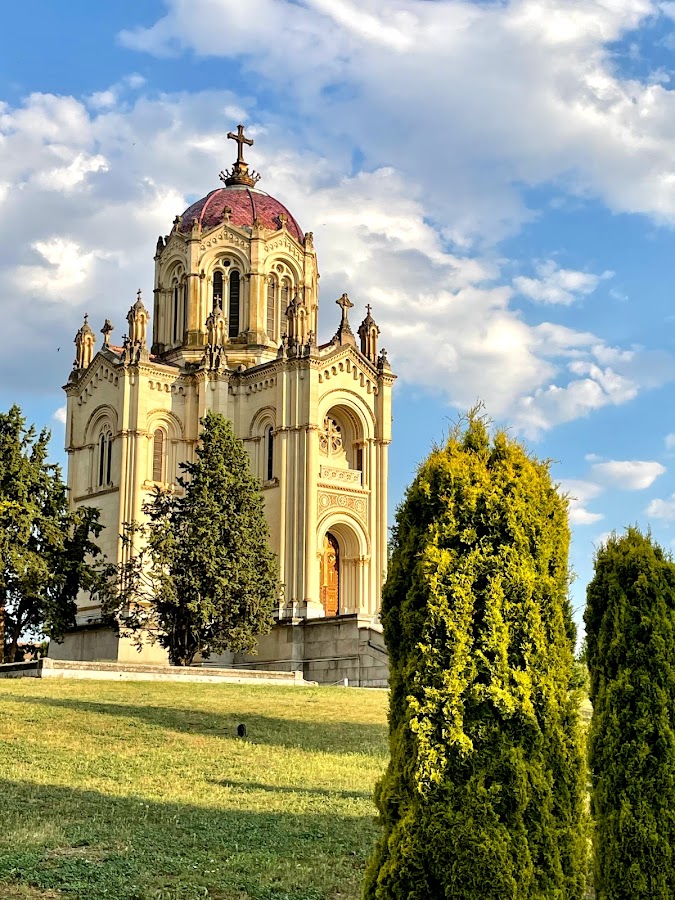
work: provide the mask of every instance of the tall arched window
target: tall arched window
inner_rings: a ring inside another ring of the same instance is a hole
[[[164,466],[165,452],[164,448],[165,440],[163,429],[156,429],[153,438],[153,461],[152,480],[156,482],[164,482]]]
[[[111,466],[112,444],[112,433],[106,426],[101,432],[98,444],[98,487],[102,487],[111,483]]]
[[[274,340],[275,336],[275,313],[276,291],[276,283],[274,277],[271,275],[268,281],[267,294],[266,323],[266,328],[267,334],[270,339]]]
[[[175,342],[178,340],[179,319],[179,291],[178,282],[175,280],[173,290],[173,322],[172,341]]]
[[[271,481],[274,476],[274,443],[273,428],[270,424],[266,430],[266,480]]]
[[[281,288],[281,306],[282,316],[285,315],[290,301],[290,283],[288,279],[284,279]]]
[[[216,303],[217,299],[222,310],[224,305],[223,298],[223,273],[220,271],[216,271],[213,276],[212,308],[215,309]]]
[[[230,339],[238,337],[240,329],[240,274],[236,270],[231,273],[229,281],[229,301],[228,324],[228,336]]]

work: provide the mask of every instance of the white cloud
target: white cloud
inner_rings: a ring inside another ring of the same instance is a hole
[[[664,499],[654,498],[648,505],[645,511],[646,515],[650,516],[651,518],[658,519],[668,522],[675,519],[675,494],[671,494],[670,498]]]
[[[569,505],[569,520],[572,525],[589,525],[601,520],[604,516],[600,513],[591,512],[585,507],[589,502],[597,498],[602,491],[601,487],[594,482],[578,479],[563,479],[560,483],[561,492],[568,495]]]
[[[582,296],[587,296],[595,291],[600,281],[612,277],[614,272],[606,271],[599,275],[567,269],[560,269],[554,261],[548,260],[537,265],[536,270],[539,277],[533,278],[522,276],[516,277],[513,282],[515,289],[521,294],[537,302],[551,304],[570,305]]]
[[[612,460],[604,462],[598,462],[591,466],[592,475],[609,486],[631,491],[638,490],[643,490],[651,486],[657,478],[666,472],[666,468],[657,461],[623,460]]]
[[[64,405],[56,409],[53,414],[52,417],[55,421],[61,424],[66,424],[67,407],[64,403]]]
[[[666,450],[670,451],[675,450],[675,433],[669,433],[664,440]]]
[[[347,289],[356,303],[354,322],[370,301],[396,371],[404,379],[443,393],[451,404],[464,409],[481,397],[495,418],[509,418],[520,432],[535,437],[547,429],[605,405],[627,402],[642,390],[673,377],[675,367],[669,356],[655,358],[642,348],[612,347],[595,334],[546,321],[525,322],[505,272],[509,264],[490,250],[449,252],[444,225],[434,223],[412,180],[391,166],[344,177],[348,165],[340,147],[331,155],[289,149],[288,137],[275,121],[252,122],[250,133],[256,135],[255,166],[264,173],[264,184],[287,204],[305,228],[313,228],[322,275],[320,337],[329,338],[338,323],[333,300]],[[190,95],[166,95],[153,101],[143,97],[121,108],[95,110],[71,98],[33,95],[20,108],[0,107],[0,170],[22,187],[8,192],[0,224],[0,291],[6,299],[9,349],[0,365],[12,367],[28,334],[38,334],[47,348],[71,341],[85,307],[95,329],[96,316],[121,321],[139,285],[152,290],[152,257],[158,232],[166,233],[175,214],[216,185],[216,173],[223,167],[228,125],[218,114],[223,109],[246,121],[246,108],[239,98],[225,91]],[[56,191],[40,174],[57,168],[55,158],[78,171],[78,176]],[[80,307],[65,318],[43,298]],[[60,366],[63,358],[46,355],[44,365]],[[54,369],[51,383],[62,383],[63,371]]]
[[[344,0],[251,0],[245,5],[198,0],[168,0],[166,14],[150,27],[121,34],[126,46],[161,55],[189,50],[201,56],[238,57],[245,68],[293,98],[296,110],[306,113],[327,147],[338,140],[345,151],[357,146],[368,160],[384,160],[413,177],[427,200],[431,214],[444,222],[445,233],[457,238],[497,236],[529,219],[521,189],[554,183],[560,189],[583,197],[594,195],[614,211],[643,212],[660,221],[675,222],[675,94],[661,78],[638,79],[621,74],[612,45],[663,9],[672,15],[672,7],[647,0],[514,0],[491,4],[454,0],[425,3],[409,0],[348,2]]]

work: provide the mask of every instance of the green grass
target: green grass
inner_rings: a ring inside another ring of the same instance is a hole
[[[76,681],[24,680],[0,681],[0,900],[52,900],[56,898],[124,900],[357,900],[365,864],[376,837],[372,789],[387,760],[385,692],[353,689]],[[240,721],[249,729],[245,740],[235,736]]]

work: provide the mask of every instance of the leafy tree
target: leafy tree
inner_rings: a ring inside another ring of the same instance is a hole
[[[620,538],[614,533],[596,553],[594,576],[588,587],[586,612],[587,648],[593,714],[591,719],[589,756],[592,773],[592,806],[595,822],[595,881],[598,900],[673,900],[675,889],[675,564],[651,538],[632,526]]]
[[[276,560],[268,545],[268,531],[259,484],[250,471],[248,454],[227,420],[220,414],[207,413],[202,422],[201,441],[195,462],[182,465],[185,475],[178,478],[181,493],[156,491],[152,501],[143,507],[147,522],[130,524],[125,535],[129,560],[119,568],[120,589],[106,604],[107,613],[114,615],[123,631],[136,636],[139,643],[148,636],[167,649],[172,665],[189,665],[197,653],[207,656],[227,650],[254,651],[256,635],[269,630],[278,593]]]
[[[390,658],[390,764],[375,793],[383,831],[366,873],[365,900],[526,900],[579,898],[583,891],[586,850],[585,787],[577,697],[571,689],[574,630],[568,598],[568,544],[567,503],[552,484],[547,463],[538,461],[502,431],[490,437],[485,421],[473,410],[464,428],[458,424],[444,447],[435,449],[420,469],[397,512],[389,573],[383,594],[382,621]]]
[[[62,481],[59,466],[47,462],[50,433],[46,428],[38,434],[33,426],[26,428],[25,419],[16,405],[6,413],[0,413],[0,586],[0,660],[14,660],[20,638],[27,633],[46,634],[57,641],[75,623],[76,597],[81,589],[95,592],[100,585],[101,572],[94,561],[100,551],[93,540],[99,534],[98,511],[90,507],[69,512],[66,487]]]

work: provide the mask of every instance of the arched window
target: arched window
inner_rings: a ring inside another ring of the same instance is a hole
[[[266,323],[266,329],[268,337],[271,339],[275,339],[275,312],[276,290],[276,283],[274,277],[271,275],[268,281],[267,294]]]
[[[156,429],[154,433],[153,446],[153,461],[152,480],[156,482],[164,482],[164,467],[165,449],[164,451],[165,437],[162,429]]]
[[[231,273],[229,281],[229,301],[228,324],[228,336],[230,339],[238,337],[240,329],[240,274],[236,270]]]
[[[266,430],[266,480],[271,481],[274,477],[273,473],[274,469],[274,441],[273,428],[270,424]]]
[[[223,300],[223,273],[220,271],[216,271],[213,276],[212,308],[215,309],[216,303],[217,299],[222,310],[224,305]]]
[[[182,298],[183,302],[183,333],[180,337],[180,341],[184,340],[184,336],[187,331],[188,324],[188,283],[187,278],[183,284]]]
[[[178,282],[175,280],[173,290],[173,324],[172,341],[175,342],[178,340],[179,319],[179,291]]]
[[[101,432],[98,444],[98,487],[102,487],[111,483],[111,466],[112,444],[112,434],[108,428],[104,428]]]
[[[285,315],[290,301],[290,283],[288,279],[284,279],[281,289],[281,306],[282,316]]]

